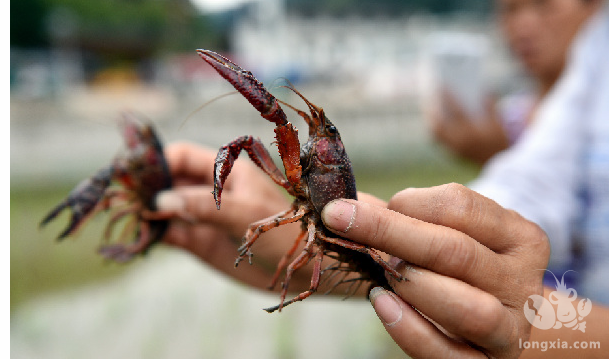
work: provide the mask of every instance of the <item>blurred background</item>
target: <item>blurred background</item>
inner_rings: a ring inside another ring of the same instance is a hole
[[[368,303],[360,297],[344,300],[313,298],[272,316],[260,309],[277,303],[277,296],[256,292],[226,279],[188,255],[166,248],[157,248],[147,257],[125,266],[105,262],[96,254],[105,218],[94,219],[75,239],[58,245],[54,238],[67,223],[67,215],[39,231],[39,220],[79,182],[110,161],[122,145],[116,122],[122,110],[131,109],[154,121],[165,142],[184,140],[215,148],[240,135],[252,134],[271,144],[274,126],[261,118],[242,97],[233,95],[208,102],[234,90],[194,53],[198,47],[221,52],[255,74],[278,97],[303,108],[297,97],[277,87],[289,80],[312,102],[323,107],[340,131],[355,169],[359,189],[387,200],[400,189],[454,182],[466,183],[477,175],[478,167],[454,158],[431,140],[422,112],[432,84],[430,73],[430,45],[439,33],[456,33],[482,37],[486,49],[481,54],[485,91],[500,94],[522,84],[520,69],[515,68],[494,24],[493,2],[485,0],[454,1],[444,0],[332,0],[216,0],[23,0],[11,2],[10,42],[11,229],[11,356],[17,358],[233,358],[241,355],[254,358],[402,358],[401,352],[387,336]],[[306,125],[290,113],[298,129]]]

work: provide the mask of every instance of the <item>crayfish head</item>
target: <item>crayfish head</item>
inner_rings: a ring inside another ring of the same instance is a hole
[[[279,101],[299,114],[307,123],[309,127],[309,137],[329,137],[333,138],[339,136],[338,130],[326,116],[324,110],[320,107],[313,104],[292,86],[282,86],[289,89],[299,96],[307,105],[310,111],[310,114],[297,109],[290,105],[282,101]]]

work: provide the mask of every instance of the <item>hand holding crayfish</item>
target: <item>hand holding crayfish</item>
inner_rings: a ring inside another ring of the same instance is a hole
[[[234,264],[240,239],[250,223],[278,212],[291,204],[272,181],[263,174],[253,165],[244,160],[236,161],[231,176],[225,184],[222,210],[217,210],[212,193],[213,187],[213,170],[216,151],[189,143],[175,143],[167,146],[165,152],[174,183],[173,190],[162,192],[157,199],[157,205],[161,210],[180,211],[188,212],[196,221],[191,222],[173,221],[165,238],[166,243],[185,249],[222,272],[255,287],[266,288],[271,279],[273,266],[283,254],[282,245],[286,243],[284,236],[296,235],[299,226],[286,226],[265,235],[261,240],[262,245],[253,261],[254,265],[235,268]]]
[[[389,262],[409,281],[397,281],[386,275],[395,294],[376,286],[370,294],[374,307],[388,332],[402,349],[413,358],[428,357],[443,357],[459,354],[463,357],[515,357],[519,355],[518,339],[527,339],[531,329],[520,309],[529,295],[542,292],[542,271],[534,269],[544,268],[549,255],[549,244],[543,232],[529,221],[462,186],[452,184],[433,188],[413,189],[397,193],[388,204],[369,195],[358,193],[359,201],[343,199],[331,202],[322,210],[322,218],[329,229],[345,238],[365,244],[394,256]],[[283,209],[290,203],[274,183],[246,160],[237,160],[225,187],[223,208],[217,212],[212,194],[213,180],[209,170],[213,167],[215,152],[190,144],[172,144],[166,150],[170,169],[177,186],[159,196],[158,204],[161,209],[188,211],[198,219],[196,223],[174,222],[166,235],[166,241],[187,250],[228,275],[261,289],[267,288],[277,262],[290,245],[286,238],[292,238],[300,232],[299,225],[284,226],[261,235],[252,266],[232,267],[240,236],[252,221]],[[290,289],[297,291],[308,289],[311,266],[293,277]],[[412,306],[436,322],[439,328],[415,311]]]
[[[413,358],[428,357],[438,358],[449,357],[471,358],[476,357],[515,358],[521,353],[518,343],[528,340],[531,328],[523,313],[522,308],[529,295],[543,293],[541,268],[546,268],[549,255],[549,244],[545,234],[539,227],[512,211],[504,209],[494,202],[460,185],[452,184],[431,188],[411,189],[400,192],[391,199],[386,209],[351,200],[337,200],[326,206],[322,214],[326,227],[347,238],[373,247],[394,256],[390,261],[408,281],[396,281],[388,276],[393,292],[377,287],[370,292],[371,301],[386,330],[403,350]]]
[[[357,198],[356,185],[352,167],[338,130],[322,108],[313,104],[292,86],[284,86],[302,99],[310,112],[302,111],[282,101],[276,99],[253,74],[221,55],[209,50],[197,50],[200,56],[240,93],[259,113],[261,117],[275,125],[275,140],[284,169],[283,173],[277,166],[265,146],[260,140],[250,135],[241,135],[220,148],[214,160],[213,177],[213,194],[217,210],[221,209],[221,197],[239,154],[244,150],[253,163],[274,182],[294,198],[291,205],[263,219],[256,213],[259,220],[250,224],[242,238],[235,266],[246,257],[251,264],[253,254],[252,247],[264,233],[294,223],[300,223],[301,231],[293,239],[287,238],[291,245],[277,263],[269,288],[273,289],[279,283],[281,287],[280,304],[266,309],[271,313],[288,305],[305,299],[320,289],[324,282],[331,282],[329,292],[342,285],[347,296],[357,292],[362,282],[389,287],[384,273],[390,273],[395,279],[402,280],[402,276],[384,260],[381,254],[367,246],[344,239],[329,232],[322,223],[320,213],[325,204],[336,198]],[[309,288],[291,299],[286,301],[291,279],[311,263],[312,268]],[[296,112],[308,126],[309,139],[301,146],[296,127],[289,121],[280,103]],[[261,196],[261,203],[267,200]]]
[[[237,159],[230,175],[225,184],[222,209],[218,212],[213,197],[213,180],[212,176],[216,151],[188,143],[174,143],[167,146],[165,151],[174,185],[171,190],[162,192],[157,199],[159,210],[189,212],[195,220],[191,222],[177,220],[173,221],[165,237],[166,243],[185,249],[213,267],[234,278],[260,289],[268,289],[278,262],[292,245],[291,239],[296,237],[300,231],[299,223],[279,227],[260,236],[253,264],[235,268],[234,264],[241,238],[251,223],[279,212],[290,206],[290,202],[277,185],[246,159]],[[291,292],[304,291],[309,287],[312,267],[310,265],[301,271],[295,273],[291,282]],[[383,202],[359,192],[359,199],[382,205]],[[366,294],[363,287],[360,294]]]

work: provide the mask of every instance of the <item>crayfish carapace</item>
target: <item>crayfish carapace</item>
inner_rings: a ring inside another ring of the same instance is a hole
[[[295,198],[290,209],[250,225],[242,241],[236,265],[247,256],[252,257],[251,248],[261,234],[281,225],[301,221],[302,230],[295,243],[278,265],[270,288],[274,287],[282,271],[286,269],[279,305],[264,310],[271,312],[308,297],[318,289],[322,274],[326,272],[343,273],[331,288],[343,283],[360,284],[365,281],[390,288],[384,272],[401,281],[402,276],[394,269],[372,248],[336,236],[324,227],[320,214],[326,203],[339,198],[357,199],[357,193],[352,167],[337,129],[326,116],[323,109],[311,103],[292,86],[288,87],[308,105],[310,115],[283,102],[281,103],[296,111],[309,125],[309,140],[300,147],[297,131],[287,118],[278,101],[252,74],[221,55],[208,50],[197,50],[198,54],[252,104],[262,117],[275,124],[275,135],[285,174],[281,172],[260,140],[248,135],[239,137],[220,148],[215,161],[214,176],[214,195],[217,207],[220,208],[223,186],[239,153],[244,149],[254,163]],[[290,280],[294,272],[313,260],[313,272],[309,289],[285,302]],[[301,252],[293,261],[289,263],[303,238],[306,244]],[[322,267],[324,256],[332,257],[337,261],[326,267]],[[348,277],[351,272],[357,274]]]
[[[105,257],[120,262],[125,262],[131,259],[137,254],[144,253],[152,246],[161,240],[169,225],[169,214],[155,212],[155,195],[160,191],[172,187],[172,181],[161,143],[151,124],[145,124],[130,113],[124,113],[121,123],[122,131],[126,146],[126,151],[116,156],[110,165],[104,167],[92,176],[79,183],[62,202],[47,214],[40,224],[41,227],[53,220],[65,209],[69,208],[72,212],[69,224],[58,236],[60,240],[71,235],[90,217],[103,210],[111,210],[111,216],[104,235],[107,242],[111,240],[113,229],[119,221],[128,216],[119,243],[104,244],[98,251]],[[121,243],[130,239],[131,243]]]

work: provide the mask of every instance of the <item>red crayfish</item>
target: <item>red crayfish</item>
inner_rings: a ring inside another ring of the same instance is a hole
[[[236,265],[247,256],[252,258],[251,248],[261,234],[281,225],[301,221],[302,231],[293,246],[280,261],[270,287],[274,287],[282,271],[286,269],[279,305],[264,310],[271,312],[308,297],[318,289],[322,274],[327,271],[344,274],[331,288],[343,283],[360,284],[365,281],[390,288],[384,272],[401,281],[403,277],[394,269],[372,248],[336,236],[324,227],[320,214],[326,203],[339,198],[357,199],[355,180],[351,163],[346,153],[338,130],[326,116],[323,109],[313,104],[291,86],[286,86],[302,99],[308,106],[310,115],[276,99],[252,74],[221,55],[208,50],[197,50],[198,54],[254,106],[262,117],[275,124],[275,135],[280,155],[285,171],[285,177],[274,163],[269,153],[259,139],[247,135],[239,137],[220,148],[215,161],[214,176],[214,197],[219,210],[223,185],[239,153],[244,149],[252,161],[279,185],[295,198],[290,209],[273,216],[251,224],[242,240]],[[285,301],[292,273],[314,259],[310,288],[292,299]],[[297,132],[280,106],[280,102],[297,112],[309,125],[309,140],[301,147]],[[306,242],[303,250],[292,262],[288,263],[303,238]],[[325,255],[337,261],[324,269],[322,262]],[[347,278],[348,273],[359,273],[356,277]]]
[[[39,225],[44,226],[58,216],[64,209],[69,208],[72,212],[69,224],[58,236],[59,240],[71,235],[90,217],[102,210],[112,209],[111,218],[106,228],[104,237],[107,241],[111,239],[113,229],[120,220],[131,215],[119,240],[123,240],[135,231],[135,239],[130,244],[118,243],[103,245],[99,250],[100,254],[107,258],[120,262],[125,262],[131,259],[137,254],[146,252],[151,246],[160,241],[169,226],[168,214],[155,211],[155,195],[160,191],[172,187],[172,181],[161,143],[152,126],[141,122],[131,113],[124,113],[121,123],[127,151],[116,156],[111,164],[99,170],[94,175],[78,184],[65,199],[47,214]]]

